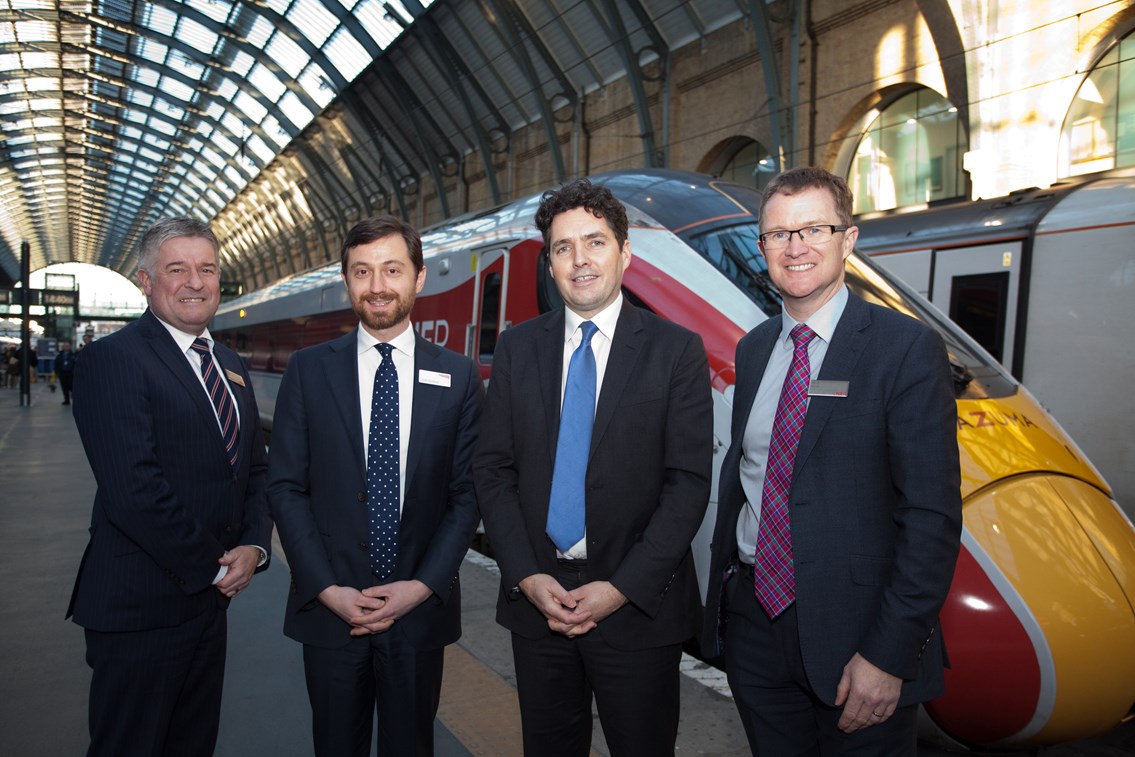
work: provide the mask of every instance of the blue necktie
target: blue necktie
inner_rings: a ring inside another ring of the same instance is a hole
[[[197,337],[190,347],[201,357],[200,369],[206,388],[214,407],[217,418],[220,424],[222,438],[231,467],[235,471],[239,466],[239,424],[234,404],[213,359],[207,340],[202,337]]]
[[[566,552],[583,538],[585,531],[585,483],[596,399],[596,363],[590,344],[597,327],[592,322],[586,321],[580,325],[583,335],[582,342],[571,356],[561,413],[546,531],[561,552]]]
[[[368,443],[367,468],[367,486],[370,521],[370,552],[371,570],[380,581],[393,574],[397,556],[397,545],[400,515],[399,508],[399,390],[397,372],[392,359],[392,345],[379,343],[375,346],[383,355],[374,380]]]

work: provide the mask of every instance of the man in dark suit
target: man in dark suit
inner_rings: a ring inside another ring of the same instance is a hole
[[[254,572],[267,566],[272,531],[265,498],[266,452],[249,377],[237,354],[213,342],[207,327],[221,300],[216,238],[207,225],[190,217],[160,220],[142,236],[138,277],[150,306],[140,319],[114,334],[89,344],[76,361],[74,417],[97,484],[88,545],[80,566],[68,613],[86,630],[87,660],[93,671],[90,694],[90,755],[208,755],[213,753],[218,728],[226,648],[226,611],[229,601],[248,585]]]
[[[914,319],[859,299],[844,285],[844,262],[854,248],[858,230],[851,223],[852,196],[844,181],[819,168],[788,170],[767,186],[762,199],[760,248],[783,299],[783,314],[756,327],[738,343],[731,445],[722,466],[719,505],[713,542],[703,650],[723,647],[729,681],[754,755],[915,755],[916,705],[942,693],[945,650],[937,616],[951,583],[961,530],[960,480],[953,394],[946,352],[937,334]]]
[[[71,341],[61,341],[60,350],[54,360],[54,370],[59,381],[63,396],[62,405],[71,405],[71,395],[73,384],[75,360],[76,356],[72,349]]]
[[[472,361],[415,335],[410,322],[411,309],[427,277],[417,231],[390,215],[360,222],[348,234],[342,248],[342,275],[360,326],[341,338],[296,352],[285,372],[276,405],[270,458],[269,501],[292,576],[283,631],[303,645],[316,755],[342,757],[369,754],[372,724],[377,705],[380,755],[433,755],[433,721],[439,704],[444,647],[460,637],[460,595],[457,574],[478,519],[470,467],[483,395],[482,381]]]
[[[631,260],[626,211],[608,190],[582,179],[544,195],[535,220],[544,237],[548,267],[566,306],[506,331],[497,345],[474,472],[482,518],[503,577],[496,620],[511,630],[526,755],[577,757],[590,752],[592,692],[612,756],[658,757],[674,753],[678,719],[681,643],[697,632],[700,604],[690,545],[707,507],[711,473],[712,409],[707,358],[699,336],[631,305],[621,294],[621,279]]]

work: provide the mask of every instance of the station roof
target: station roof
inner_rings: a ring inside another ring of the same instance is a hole
[[[748,0],[398,0],[0,0],[0,270],[16,280],[21,241],[29,242],[32,269],[67,261],[99,264],[130,276],[141,231],[163,215],[188,214],[212,221],[326,109],[344,101],[364,104],[368,119],[353,126],[385,144],[386,182],[428,176],[478,149],[498,154],[515,129],[552,116],[555,109],[626,74],[627,68],[681,46],[741,16]]]

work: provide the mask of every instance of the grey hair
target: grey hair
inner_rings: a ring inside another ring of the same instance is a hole
[[[181,237],[197,237],[207,239],[212,245],[215,253],[219,253],[219,243],[209,224],[193,217],[185,216],[178,216],[159,220],[147,229],[141,238],[138,271],[144,270],[153,275],[152,267],[161,245],[170,239]]]

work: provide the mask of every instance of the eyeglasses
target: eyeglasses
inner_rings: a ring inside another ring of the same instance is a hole
[[[797,234],[805,245],[814,246],[820,245],[829,241],[834,233],[846,231],[849,227],[845,225],[821,224],[793,230],[781,230],[761,234],[757,237],[766,250],[781,250],[789,245],[793,234]]]

